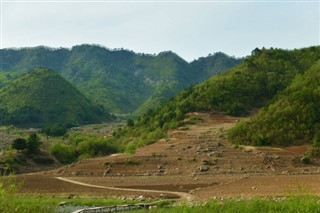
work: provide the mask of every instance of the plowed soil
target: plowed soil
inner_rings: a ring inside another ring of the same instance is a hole
[[[229,143],[226,138],[226,131],[236,123],[238,118],[222,115],[213,115],[202,113],[194,113],[189,116],[197,116],[203,119],[170,132],[168,139],[162,139],[151,145],[137,149],[136,154],[121,154],[84,160],[49,172],[45,172],[21,175],[17,178],[25,180],[21,192],[26,193],[64,194],[96,196],[109,196],[113,195],[129,197],[134,196],[156,197],[165,196],[181,196],[181,192],[187,194],[195,200],[204,200],[212,198],[221,197],[284,196],[290,194],[312,193],[316,194],[320,193],[320,170],[319,163],[313,160],[311,164],[303,164],[300,159],[307,150],[308,146],[301,146],[284,148],[254,147],[247,146],[237,147]],[[57,176],[89,185],[87,186],[56,179]],[[126,190],[112,189],[112,187],[126,189]]]

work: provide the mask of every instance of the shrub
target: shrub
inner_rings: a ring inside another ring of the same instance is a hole
[[[116,147],[112,145],[110,141],[105,139],[92,138],[88,138],[84,140],[77,145],[77,151],[78,151],[80,155],[99,156],[101,156],[113,153],[117,151]]]
[[[301,159],[301,161],[305,164],[309,164],[311,160],[310,161],[310,156],[308,155],[304,155]]]
[[[130,154],[134,154],[136,150],[137,146],[135,143],[131,143],[127,145],[125,149],[125,153],[126,152]]]
[[[76,160],[77,159],[75,150],[73,146],[72,145],[68,145],[59,143],[53,143],[50,148],[50,150],[51,154],[55,156],[59,162],[64,163],[62,164],[70,163]]]
[[[132,119],[128,119],[127,122],[127,126],[132,127],[134,126],[134,121]]]
[[[12,145],[12,149],[13,148],[17,150],[23,150],[27,148],[27,141],[23,138],[18,138],[14,140]]]
[[[43,132],[48,136],[62,136],[66,134],[67,130],[66,126],[62,124],[55,124],[51,125],[43,129]]]
[[[29,136],[27,140],[27,148],[29,153],[35,153],[39,152],[40,148],[40,146],[42,143],[40,140],[39,136],[35,133],[34,133],[30,135]]]
[[[53,164],[54,162],[55,161],[51,158],[42,156],[36,156],[38,157],[34,157],[33,160],[35,163],[44,165]]]

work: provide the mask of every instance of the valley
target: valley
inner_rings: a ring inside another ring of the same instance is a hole
[[[115,154],[110,156],[87,159],[50,171],[19,175],[17,180],[23,180],[24,184],[21,189],[20,193],[39,193],[48,195],[101,196],[112,196],[123,197],[127,199],[141,196],[154,199],[166,196],[173,197],[179,196],[181,200],[189,200],[185,196],[181,196],[180,192],[186,193],[194,200],[202,201],[212,199],[242,198],[247,199],[253,197],[272,197],[287,196],[291,193],[305,193],[318,194],[320,190],[318,183],[320,179],[319,162],[313,158],[310,164],[306,164],[301,161],[302,156],[307,150],[308,146],[297,146],[284,148],[237,146],[229,143],[226,139],[226,131],[236,123],[239,118],[223,115],[215,115],[204,113],[192,113],[188,116],[196,116],[200,119],[195,123],[183,126],[168,133],[168,138],[160,140],[154,144],[137,149],[134,154]]]
[[[4,188],[4,192],[13,197],[12,205],[18,202],[24,203],[25,196],[32,196],[25,201],[36,203],[31,199],[53,199],[52,207],[57,206],[57,198],[81,203],[83,198],[114,200],[118,203],[139,202],[169,202],[169,206],[190,205],[226,205],[230,202],[262,202],[266,199],[272,202],[287,205],[284,200],[296,197],[301,198],[311,195],[312,207],[319,194],[320,163],[319,58],[319,46],[290,50],[257,48],[238,64],[225,71],[220,68],[234,60],[220,53],[187,63],[172,52],[164,52],[157,55],[139,55],[126,51],[111,51],[101,47],[84,45],[73,48],[65,52],[86,58],[90,52],[102,57],[94,58],[87,63],[75,63],[79,70],[57,67],[57,71],[41,68],[30,71],[13,72],[16,79],[7,79],[0,91],[0,123],[4,125],[0,130],[2,152],[0,156],[3,187],[18,186],[12,194],[9,188]],[[99,89],[107,85],[130,96],[133,100],[117,95],[113,105],[106,96],[113,94],[109,90]],[[145,87],[140,81],[132,81],[130,85],[125,82],[132,80],[132,70],[137,75],[143,73],[143,79],[147,78],[149,86]],[[115,79],[102,80],[116,69],[115,77],[128,77],[123,82],[126,89]],[[48,50],[44,47],[30,50],[38,54],[39,50],[53,54],[63,50]],[[109,70],[104,57],[118,65]],[[82,68],[86,65],[96,71],[89,74]],[[143,61],[146,69],[134,67]],[[13,176],[15,184],[5,184]],[[15,195],[21,196],[22,202],[13,199]],[[8,63],[5,67],[13,69],[13,64]],[[127,60],[134,60],[133,68]],[[129,105],[132,100],[137,106]],[[147,98],[144,92],[151,92]],[[111,115],[108,111],[120,113]],[[205,75],[208,79],[200,82]],[[100,64],[104,68],[98,72]],[[157,86],[151,90],[150,84]],[[93,200],[89,205],[97,205]],[[143,99],[137,101],[136,96]]]

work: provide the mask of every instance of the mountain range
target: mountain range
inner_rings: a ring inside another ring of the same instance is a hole
[[[128,50],[120,49],[113,50],[97,45],[80,45],[75,46],[70,49],[64,48],[54,49],[42,46],[33,48],[9,49],[0,49],[1,58],[0,75],[0,88],[6,85],[23,74],[40,67],[44,67],[55,71],[67,80],[86,96],[96,104],[102,105],[108,111],[114,113],[130,113],[141,114],[174,96],[183,89],[200,82],[212,76],[236,65],[243,60],[231,57],[219,52],[199,59],[189,63],[184,60],[176,54],[170,51],[163,52],[156,55],[146,54],[138,54]]]

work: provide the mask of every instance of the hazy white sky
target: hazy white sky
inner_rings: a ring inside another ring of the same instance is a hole
[[[80,44],[99,44],[111,48],[126,48],[136,52],[157,53],[167,50],[172,50],[188,61],[219,51],[225,52],[230,55],[243,56],[250,54],[255,47],[274,47],[290,49],[316,45],[320,45],[320,1],[293,1],[287,2],[271,1],[248,1],[244,2],[234,1],[224,2],[220,1],[208,2],[158,2],[154,1],[144,2],[110,2],[96,1],[76,2],[50,1],[46,0],[38,1],[27,0],[23,1],[9,0],[1,0],[2,4],[1,13],[1,22],[2,48],[13,47],[29,47],[43,45],[53,47],[69,47]]]

